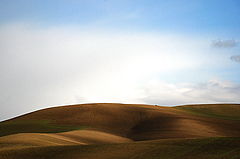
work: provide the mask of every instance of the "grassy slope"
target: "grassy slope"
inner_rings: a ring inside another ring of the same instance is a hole
[[[203,139],[183,139],[150,141],[130,143],[118,144],[94,145],[81,146],[77,145],[73,146],[61,146],[41,147],[37,147],[21,148],[13,150],[6,150],[0,151],[0,159],[22,159],[20,158],[28,159],[69,159],[73,158],[102,159],[130,159],[161,159],[204,159],[240,159],[240,138],[205,138]]]
[[[61,124],[57,124],[48,120],[36,120],[32,119],[34,120],[12,120],[0,123],[0,136],[2,136],[19,133],[50,133],[63,132],[68,131],[81,129],[85,129],[87,127],[81,126],[74,126]]]
[[[180,106],[174,107],[177,109],[184,110],[195,115],[197,115],[207,117],[223,119],[228,120],[240,120],[240,104],[205,104],[203,105],[192,105]]]
[[[113,104],[85,104],[81,105],[69,106],[50,108],[38,111],[0,123],[0,141],[0,159],[40,159],[57,158],[61,159],[80,158],[102,158],[106,159],[115,158],[144,158],[153,159],[158,158],[165,159],[183,159],[198,159],[202,158],[207,159],[236,159],[240,158],[240,105],[221,105],[223,104],[211,105],[181,106],[177,107],[160,107],[145,105]],[[116,144],[104,144],[109,142],[105,142],[110,136],[113,136],[113,141],[122,136],[125,142],[130,143]],[[47,134],[44,138],[39,134],[34,134],[30,137],[29,134],[16,134],[23,132],[34,133],[64,132],[59,139],[58,134]],[[95,130],[106,133],[105,138],[103,134],[95,134],[92,139],[88,139],[89,135],[89,131]],[[95,145],[79,145],[88,141],[95,141],[87,143]],[[71,130],[84,129],[86,130],[80,130],[71,134]],[[127,138],[141,142],[131,142]],[[15,134],[13,137],[4,135]],[[25,136],[26,142],[21,141]],[[55,142],[49,144],[49,140]],[[102,141],[98,142],[96,137]],[[188,139],[190,138],[200,138],[198,139]],[[223,136],[220,138],[215,138],[219,136]],[[201,138],[203,137],[212,137],[210,138]],[[183,138],[181,139],[172,139],[174,138]],[[73,144],[71,140],[75,140]]]
[[[41,110],[34,112],[15,118],[11,120],[0,123],[0,137],[8,134],[12,134],[20,132],[58,132],[74,130],[78,129],[78,127],[90,127],[102,130],[110,131],[116,133],[121,134],[125,134],[128,129],[133,126],[136,122],[140,120],[142,114],[144,114],[147,109],[144,108],[138,105],[138,106],[115,104],[85,104],[79,105],[58,107],[50,108]]]
[[[74,130],[76,131],[72,131],[61,133],[22,133],[16,134],[0,137],[0,142],[1,144],[10,145],[17,146],[15,145],[34,146],[46,146],[67,145],[79,145],[96,144],[117,143],[122,143],[131,142],[132,140],[111,134],[92,130]]]
[[[149,140],[165,138],[177,138],[200,137],[223,136],[238,136],[240,133],[240,120],[228,120],[228,118],[237,118],[238,114],[235,113],[239,110],[239,105],[234,106],[230,105],[230,110],[228,105],[206,105],[206,110],[204,114],[197,111],[190,111],[187,109],[198,109],[194,106],[176,107],[171,108],[167,107],[161,107],[146,105],[116,104],[101,104],[88,104],[69,106],[57,107],[45,109],[21,116],[8,121],[2,122],[0,124],[0,136],[8,135],[18,133],[24,133],[28,132],[30,133],[63,132],[72,130],[89,128],[113,134],[119,136],[127,137],[134,140]],[[227,118],[219,118],[223,113],[225,109],[228,110]],[[206,112],[213,112],[212,109],[214,110],[215,114],[222,113],[221,115],[215,115],[209,116]],[[232,108],[233,116],[229,115]],[[185,113],[187,112],[194,112],[192,113]]]

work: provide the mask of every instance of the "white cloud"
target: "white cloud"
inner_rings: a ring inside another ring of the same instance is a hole
[[[199,68],[207,65],[204,55],[209,55],[208,45],[208,41],[194,36],[185,36],[162,33],[135,33],[108,31],[103,31],[69,27],[44,28],[23,24],[12,24],[10,25],[0,26],[0,70],[1,74],[0,89],[0,98],[1,110],[0,119],[11,117],[16,115],[48,106],[90,102],[103,102],[150,103],[159,101],[159,104],[179,104],[187,102],[196,101],[189,97],[184,95],[190,87],[180,87],[177,85],[161,84],[154,87],[145,87],[145,83],[162,73],[175,73],[184,70]],[[211,100],[202,95],[201,99]]]
[[[216,80],[210,80],[206,82],[202,83],[185,83],[171,84],[159,81],[150,82],[149,84],[144,87],[143,88],[144,91],[146,96],[141,99],[147,103],[165,105],[177,105],[181,103],[182,104],[199,103],[227,103],[231,102],[232,103],[234,102],[239,103],[240,101],[240,85],[238,84],[227,81],[218,80],[214,79]]]

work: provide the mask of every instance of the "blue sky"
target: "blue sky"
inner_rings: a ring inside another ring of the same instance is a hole
[[[213,0],[209,1],[205,0],[195,0],[191,1],[185,0],[172,0],[168,1],[156,0],[88,0],[54,0],[50,1],[46,0],[14,0],[16,1],[1,0],[0,11],[1,15],[0,19],[2,23],[16,21],[28,21],[44,25],[82,25],[86,26],[97,25],[104,27],[118,29],[134,29],[146,31],[158,30],[179,31],[188,31],[200,33],[202,32],[206,32],[230,34],[233,36],[239,33],[240,9],[239,11],[240,2],[237,0]]]
[[[236,0],[171,0],[167,1],[157,0],[44,0],[0,0],[0,66],[1,76],[0,91],[2,95],[0,99],[1,109],[0,119],[4,119],[34,110],[50,106],[91,102],[109,102],[140,103],[166,105],[174,105],[196,103],[211,103],[240,102],[240,23],[240,2]]]

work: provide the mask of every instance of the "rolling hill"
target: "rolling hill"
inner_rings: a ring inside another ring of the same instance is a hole
[[[55,107],[44,109],[20,116],[0,123],[0,159],[37,158],[61,158],[65,159],[70,158],[151,158],[226,158],[230,157],[235,158],[240,158],[240,105],[236,104],[222,104],[192,105],[169,107],[146,105],[129,104],[107,103],[95,103],[91,104],[86,104]]]

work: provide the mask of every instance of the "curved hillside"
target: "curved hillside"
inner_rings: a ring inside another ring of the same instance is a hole
[[[149,140],[167,138],[190,138],[203,137],[226,136],[240,136],[240,121],[226,118],[218,118],[222,116],[226,110],[235,112],[239,109],[239,105],[212,105],[194,106],[172,107],[166,107],[146,105],[98,103],[99,104],[86,104],[69,106],[55,107],[41,110],[34,112],[0,123],[1,132],[1,136],[19,133],[50,133],[65,132],[75,130],[94,130],[139,141],[144,140]],[[204,106],[204,114],[215,113],[211,116],[205,115],[201,115],[201,113],[192,113],[187,109],[192,108],[196,112]],[[234,114],[234,118],[239,116]]]
[[[240,138],[205,138],[203,139],[173,139],[150,141],[115,144],[91,145],[70,145],[60,146],[30,147],[25,147],[12,149],[8,149],[0,151],[0,158],[3,159],[129,159],[127,158],[136,159],[230,159],[239,159],[240,153]]]
[[[4,136],[0,138],[0,143],[3,144],[14,145],[14,146],[18,145],[23,146],[21,145],[28,146],[50,146],[71,145],[82,145],[95,144],[120,143],[131,142],[131,140],[127,138],[122,137],[107,133],[97,131],[89,130],[74,130],[76,131],[72,131],[61,133],[22,133]]]
[[[90,159],[97,158],[101,159],[124,158],[142,158],[183,159],[203,159],[224,159],[228,158],[237,159],[240,155],[240,128],[239,111],[240,105],[217,104],[213,105],[192,105],[172,107],[166,107],[146,105],[120,104],[113,104],[100,103],[96,104],[87,104],[68,106],[55,107],[41,110],[11,119],[0,123],[0,159],[57,159],[86,158]]]
[[[218,118],[222,119],[231,120],[240,120],[240,105],[238,104],[206,104],[202,105],[193,105],[179,106],[175,108],[183,110],[190,112],[188,113],[193,113],[194,115],[198,115],[206,117]]]

